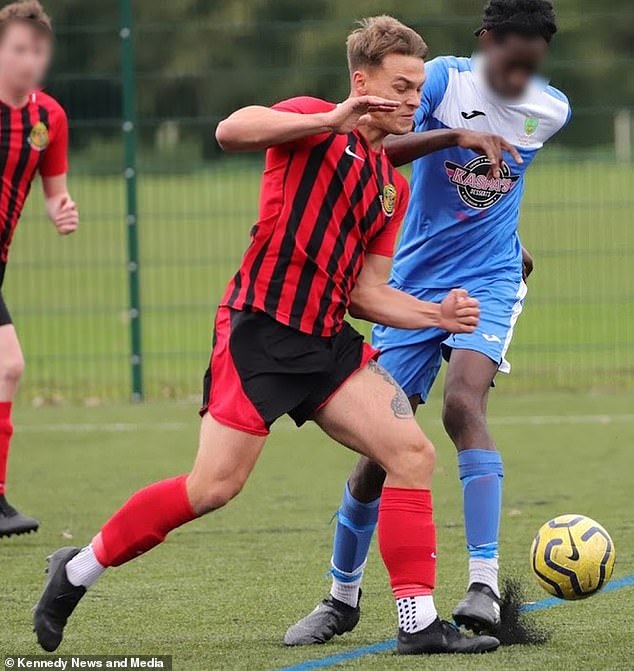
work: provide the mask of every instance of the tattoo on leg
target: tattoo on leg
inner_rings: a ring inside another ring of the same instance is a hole
[[[369,369],[373,372],[379,375],[387,382],[395,388],[395,393],[390,404],[396,418],[403,419],[407,419],[413,417],[413,412],[409,400],[404,392],[387,370],[372,359],[369,363]]]

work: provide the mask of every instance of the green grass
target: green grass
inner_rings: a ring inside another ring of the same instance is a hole
[[[367,573],[363,618],[356,632],[320,649],[285,650],[280,644],[285,628],[325,594],[332,528],[328,526],[353,456],[324,438],[312,424],[299,431],[280,421],[244,494],[226,509],[175,532],[161,548],[103,577],[77,610],[60,653],[71,654],[172,654],[177,671],[269,671],[307,659],[344,651],[393,637],[395,616],[385,572],[374,548]],[[43,522],[39,534],[2,541],[1,593],[3,605],[0,653],[25,654],[38,652],[30,628],[31,609],[43,584],[44,557],[57,546],[86,543],[108,516],[135,489],[155,479],[186,471],[192,459],[198,429],[194,404],[163,401],[144,405],[106,405],[94,408],[19,408],[10,477],[12,499]],[[496,390],[491,401],[492,425],[506,462],[505,499],[501,547],[503,571],[525,580],[532,600],[546,597],[529,576],[528,551],[534,531],[546,520],[559,513],[583,513],[598,519],[611,533],[618,551],[615,578],[634,574],[634,525],[631,518],[631,478],[634,465],[633,394],[606,395],[557,393],[512,396]],[[540,648],[507,648],[484,658],[400,659],[386,653],[339,666],[344,671],[438,670],[447,671],[530,671],[539,669],[617,671],[632,669],[633,589],[629,588],[543,611],[534,617],[553,632],[551,642]],[[462,594],[466,579],[460,499],[454,453],[438,422],[439,404],[436,396],[419,417],[438,447],[439,464],[434,484],[439,543],[438,604],[445,615]]]
[[[631,227],[633,168],[610,162],[538,162],[529,172],[522,222],[524,241],[536,256],[536,272],[530,284],[529,300],[510,354],[516,370],[506,386],[516,391],[551,389],[611,390],[632,387],[634,378],[634,234]],[[71,177],[72,190],[80,205],[83,219],[82,231],[71,238],[58,240],[42,217],[40,198],[34,196],[19,228],[4,291],[21,334],[29,366],[21,398],[40,401],[126,399],[129,392],[129,332],[127,314],[126,241],[123,182],[120,178],[79,174]],[[139,182],[143,337],[147,394],[153,398],[188,396],[198,392],[199,379],[208,359],[213,310],[229,278],[233,273],[248,242],[248,231],[256,218],[259,174],[257,163],[228,161],[218,163],[206,171],[168,176],[152,174],[147,164]]]

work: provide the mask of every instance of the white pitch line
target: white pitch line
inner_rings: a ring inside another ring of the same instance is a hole
[[[190,422],[129,422],[107,423],[50,423],[46,424],[22,425],[18,424],[17,433],[86,433],[101,432],[120,433],[151,430],[170,431],[181,431],[189,429],[195,426],[195,419]],[[569,424],[588,424],[605,425],[613,423],[634,423],[634,414],[597,414],[593,415],[549,415],[527,416],[497,416],[489,417],[489,425],[546,425]],[[295,425],[289,420],[284,418],[275,425],[274,429],[294,429]],[[440,419],[427,420],[423,417],[423,424],[431,422],[439,425]]]

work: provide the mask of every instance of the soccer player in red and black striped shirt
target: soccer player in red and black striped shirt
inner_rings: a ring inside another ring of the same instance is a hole
[[[337,441],[381,464],[388,473],[379,514],[379,540],[399,610],[399,652],[411,654],[427,652],[477,652],[498,647],[497,638],[467,637],[437,618],[433,600],[436,549],[430,490],[435,450],[415,421],[405,394],[374,360],[376,353],[344,319],[345,313],[412,330],[436,325],[453,332],[472,332],[479,315],[478,303],[457,289],[441,305],[423,302],[386,285],[396,233],[407,206],[407,181],[392,168],[381,146],[386,135],[408,133],[420,102],[426,47],[419,35],[389,16],[365,21],[348,39],[352,97],[339,105],[311,98],[296,98],[269,108],[248,106],[221,123],[216,136],[225,150],[235,151],[267,150],[259,217],[241,267],[229,285],[217,313],[213,353],[206,377],[199,451],[191,474],[153,484],[135,494],[105,525],[86,548],[63,548],[50,557],[48,583],[35,611],[35,628],[40,644],[48,651],[59,647],[66,621],[81,597],[107,567],[119,566],[156,546],[174,528],[221,507],[239,493],[262,451],[271,423],[287,412],[299,425],[311,419]]]
[[[66,115],[58,102],[38,89],[50,62],[53,35],[50,21],[38,1],[25,0],[6,6],[0,10],[0,537],[38,530],[38,521],[16,511],[6,500],[5,492],[8,455],[13,428],[11,416],[12,404],[24,366],[20,344],[1,291],[8,259],[10,245],[33,181],[37,173],[41,176],[48,214],[60,234],[71,234],[78,226],[78,212],[75,204],[69,196],[66,183],[68,131]]]

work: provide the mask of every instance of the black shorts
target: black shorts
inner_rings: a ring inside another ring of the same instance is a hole
[[[210,365],[205,375],[201,416],[208,412],[220,423],[254,435],[267,435],[273,422],[284,414],[289,414],[298,426],[312,418],[318,410],[326,404],[345,381],[379,354],[364,341],[363,337],[348,324],[335,336],[324,338],[306,334],[278,322],[263,312],[238,311],[222,306],[216,316],[214,344]]]
[[[2,287],[6,266],[6,265],[0,262],[0,326],[11,324],[12,320],[9,312],[5,302],[2,295]]]

